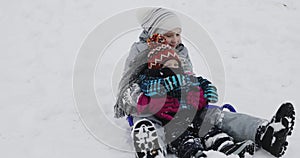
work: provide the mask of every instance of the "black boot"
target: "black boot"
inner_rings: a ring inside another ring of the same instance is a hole
[[[272,154],[273,155],[277,157],[280,157],[285,154],[285,152],[287,149],[288,142],[287,141],[287,136],[291,136],[292,132],[295,122],[295,111],[293,105],[290,103],[284,103],[286,104],[282,104],[272,119],[267,125],[259,127],[256,137],[256,142],[259,147],[261,147]]]
[[[178,158],[203,158],[207,157],[203,151],[204,151],[204,147],[201,138],[199,138],[195,132],[192,127],[189,127],[181,134],[177,132],[176,127],[174,132],[172,132],[170,131],[167,135],[166,133],[166,137],[172,137],[177,138],[171,142],[168,147],[168,148],[170,152],[175,154]]]
[[[211,129],[208,133],[204,138],[205,149],[208,150],[212,150],[221,152],[227,155],[237,155],[242,158],[247,154],[251,156],[253,156],[255,151],[255,144],[254,142],[250,140],[246,140],[241,142],[234,142],[233,138],[227,134],[223,132],[220,129],[216,128]]]
[[[180,158],[205,158],[207,157],[205,153],[203,152],[204,150],[204,146],[203,148],[202,142],[200,138],[196,138],[192,136],[187,136],[179,146],[178,149],[178,153],[176,155]]]

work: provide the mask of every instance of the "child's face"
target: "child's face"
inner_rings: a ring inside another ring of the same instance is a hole
[[[179,64],[177,60],[173,59],[166,61],[163,66],[164,69],[166,67],[171,68],[179,68]]]
[[[176,28],[172,30],[171,30],[164,34],[163,35],[166,39],[167,44],[168,44],[172,47],[174,48],[179,44],[181,43],[181,30],[180,28]]]

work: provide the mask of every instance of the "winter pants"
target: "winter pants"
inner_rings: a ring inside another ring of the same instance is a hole
[[[204,136],[207,132],[212,126],[216,126],[224,132],[233,137],[235,141],[252,140],[254,143],[258,127],[268,122],[267,120],[255,117],[245,114],[233,112],[223,111],[221,109],[215,108],[208,108],[202,115],[204,116],[202,124],[199,131],[199,135],[200,137]]]
[[[224,132],[233,137],[235,141],[252,140],[254,143],[258,127],[262,125],[267,123],[269,121],[262,119],[245,114],[233,112],[223,111],[218,108],[207,108],[196,114],[195,119],[200,119],[201,125],[199,128],[199,137],[202,137],[207,134],[210,129],[215,126],[222,130]],[[145,118],[153,122],[156,128],[160,143],[165,144],[166,140],[165,128],[159,120],[152,116]],[[134,117],[134,123],[138,120],[143,119],[138,117]],[[169,131],[168,127],[167,129],[168,133]],[[177,129],[172,129],[175,130]]]

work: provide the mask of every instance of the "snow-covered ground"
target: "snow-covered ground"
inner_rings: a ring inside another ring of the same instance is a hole
[[[0,157],[13,158],[17,157],[32,158],[64,158],[99,157],[122,158],[134,157],[132,153],[118,150],[110,146],[127,147],[129,143],[128,137],[118,136],[116,130],[104,135],[102,139],[109,137],[120,144],[113,144],[105,145],[95,138],[83,125],[77,112],[73,95],[72,82],[72,73],[78,50],[87,35],[98,23],[123,10],[146,6],[162,6],[179,11],[190,17],[202,25],[209,33],[219,51],[223,63],[226,76],[224,103],[230,103],[235,105],[239,112],[246,113],[268,119],[273,115],[279,105],[286,100],[294,103],[297,112],[300,102],[297,91],[300,87],[300,52],[300,22],[300,2],[295,0],[226,0],[176,0],[162,1],[158,0],[146,1],[142,0],[104,1],[87,0],[83,1],[73,0],[52,0],[40,1],[34,0],[22,1],[12,0],[10,1],[0,1],[0,47],[1,51],[0,64]],[[136,40],[140,31],[133,31],[114,41],[121,47],[109,47],[106,51],[119,51],[121,56],[126,54],[132,42]],[[112,119],[112,105],[108,105],[104,110],[106,114],[106,118],[112,121],[108,123],[98,122],[103,129],[109,128],[111,122],[120,127],[122,134],[126,134],[126,121]],[[296,124],[295,130],[289,142],[289,148],[284,158],[297,158],[297,145],[300,144],[300,135]],[[105,65],[98,64],[98,68],[95,74],[95,86],[101,86],[102,81],[109,79],[100,77],[110,69]],[[96,92],[99,99],[113,97],[111,92],[97,87]],[[192,61],[199,71],[201,64],[201,59],[191,52]],[[260,158],[273,157],[263,151],[258,151],[254,157]],[[108,60],[116,61],[121,58],[116,52],[114,56],[106,56]],[[121,67],[114,67],[114,75],[118,76]],[[112,80],[112,89],[116,87],[116,80]],[[211,153],[210,157],[221,157]],[[300,120],[297,115],[296,123]]]

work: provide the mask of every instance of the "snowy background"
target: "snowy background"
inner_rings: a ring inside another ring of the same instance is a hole
[[[122,0],[99,1],[91,0],[81,1],[75,0],[71,1],[49,0],[45,1],[31,0],[14,0],[8,1],[0,0],[0,48],[1,52],[0,61],[0,157],[13,158],[19,157],[30,158],[58,158],[69,157],[76,158],[87,157],[92,158],[97,157],[124,158],[133,157],[132,153],[119,151],[102,144],[97,140],[86,130],[77,113],[73,96],[72,83],[73,68],[77,54],[82,42],[90,31],[100,22],[121,11],[144,6],[162,6],[176,10],[189,16],[202,25],[209,33],[219,51],[223,62],[226,75],[226,90],[224,102],[234,104],[238,111],[269,119],[274,113],[279,105],[285,101],[293,102],[297,110],[300,102],[297,91],[300,87],[300,65],[299,61],[300,39],[299,35],[300,31],[300,2],[295,0],[226,0],[174,0],[166,1]],[[297,124],[293,135],[289,141],[289,148],[284,158],[297,158],[297,145],[300,145],[300,136]],[[129,48],[132,42],[136,40],[140,32],[132,32],[126,37],[132,37],[128,43],[120,42]],[[273,157],[260,150],[254,157],[260,158]],[[200,62],[194,54],[191,59],[193,63]],[[298,116],[296,122],[300,121]]]

